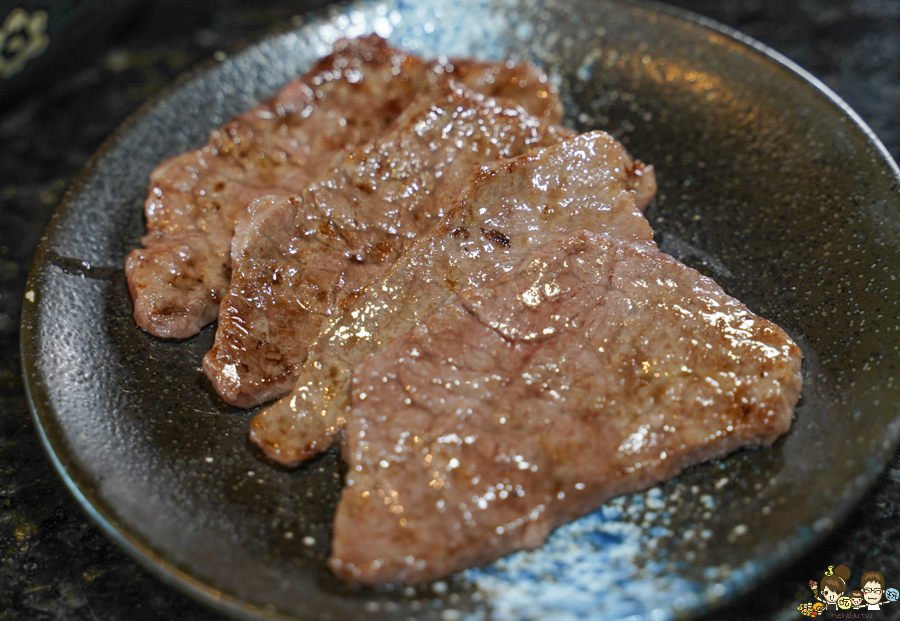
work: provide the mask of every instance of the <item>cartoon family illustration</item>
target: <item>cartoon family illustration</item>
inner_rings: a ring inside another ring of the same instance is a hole
[[[817,602],[808,602],[796,607],[801,614],[812,617],[818,616],[827,611],[865,610],[869,611],[882,610],[885,605],[896,602],[900,596],[896,588],[885,589],[885,578],[880,571],[867,571],[860,577],[860,588],[847,593],[851,572],[845,565],[832,566],[828,568],[821,580],[817,583],[813,579],[809,583],[809,588]],[[797,596],[802,599],[802,592]]]

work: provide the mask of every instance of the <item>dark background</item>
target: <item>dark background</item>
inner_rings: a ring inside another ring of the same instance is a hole
[[[19,619],[113,620],[218,619],[223,617],[157,580],[115,546],[84,514],[55,473],[36,435],[25,397],[18,354],[18,324],[25,281],[35,248],[58,201],[92,154],[123,120],[197,62],[260,37],[299,13],[327,4],[326,0],[205,1],[144,0],[117,8],[113,19],[89,20],[67,50],[48,49],[40,68],[14,89],[0,86],[0,621]],[[671,3],[728,24],[778,50],[825,82],[856,110],[883,141],[895,159],[900,158],[900,0],[675,0]],[[884,572],[889,586],[900,587],[900,458],[898,454],[859,507],[820,544],[732,605],[711,614],[708,619],[797,618],[795,594],[829,565],[847,564],[856,575],[872,568]],[[873,614],[876,619],[900,619],[900,603]],[[29,4],[0,1],[0,24],[12,6]]]

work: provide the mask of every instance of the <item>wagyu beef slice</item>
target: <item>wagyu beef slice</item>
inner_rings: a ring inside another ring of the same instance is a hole
[[[332,319],[312,346],[292,392],[253,418],[250,437],[273,460],[292,466],[328,448],[343,426],[343,412],[349,398],[350,371],[367,357],[423,320],[457,289],[491,281],[519,262],[523,256],[557,234],[586,229],[652,244],[652,232],[641,211],[656,189],[652,168],[633,161],[622,145],[608,134],[596,131],[515,158],[484,166],[474,172],[439,225],[405,251],[380,280],[368,286],[350,310]]]
[[[556,124],[562,116],[558,94],[541,71],[530,65],[468,61],[425,61],[389,46],[384,40],[374,35],[359,39],[338,41],[332,54],[316,63],[309,72],[283,89],[279,94],[213,132],[206,147],[168,159],[153,171],[145,207],[147,230],[140,247],[126,258],[126,272],[137,324],[157,337],[187,338],[215,319],[229,281],[231,240],[235,225],[255,197],[297,193],[334,166],[333,159],[345,149],[362,144],[381,134],[418,95],[441,89],[451,80],[458,80],[476,91],[511,98],[545,121]]]
[[[799,349],[780,328],[758,317],[707,278],[649,246],[584,232],[559,238],[528,254],[511,272],[484,286],[462,289],[438,311],[369,359],[353,373],[353,398],[341,451],[348,465],[346,484],[335,518],[330,566],[342,578],[368,584],[393,581],[419,582],[490,561],[515,550],[540,546],[552,529],[595,509],[609,498],[669,479],[693,464],[748,446],[768,445],[788,430],[801,386]]]
[[[506,100],[490,99],[455,83],[433,95],[420,97],[408,108],[394,126],[380,138],[347,154],[335,169],[295,196],[259,199],[237,226],[232,251],[233,279],[221,305],[214,347],[204,358],[203,367],[218,393],[231,404],[248,407],[286,394],[293,388],[299,368],[325,320],[343,312],[370,282],[375,281],[416,237],[431,230],[476,165],[524,153],[531,147],[553,144],[572,132],[549,125]]]

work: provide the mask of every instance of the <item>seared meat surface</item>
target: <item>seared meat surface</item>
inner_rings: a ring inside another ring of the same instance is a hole
[[[788,430],[801,387],[799,349],[780,328],[758,317],[713,282],[647,244],[618,240],[606,235],[582,232],[557,238],[528,254],[512,271],[487,284],[460,289],[437,312],[375,354],[354,372],[352,399],[341,451],[349,466],[334,523],[330,567],[342,578],[368,584],[395,581],[420,582],[495,559],[512,551],[540,546],[552,529],[595,509],[610,497],[639,490],[677,475],[689,466],[746,446],[768,445]]]
[[[217,318],[219,304],[229,284],[231,265],[230,251],[234,227],[253,199],[264,196],[292,194],[304,190],[314,179],[332,168],[334,158],[344,150],[379,136],[419,94],[440,90],[452,79],[485,94],[509,97],[546,122],[555,123],[561,119],[560,100],[543,73],[531,66],[467,61],[426,62],[391,47],[375,35],[363,39],[338,41],[334,53],[318,62],[309,72],[283,89],[278,95],[213,132],[206,147],[165,160],[151,175],[151,185],[145,205],[147,231],[141,245],[126,258],[126,272],[137,324],[157,337],[186,339]]]
[[[293,387],[300,367],[326,319],[343,313],[368,284],[376,280],[419,235],[430,231],[477,164],[525,153],[530,148],[554,144],[572,132],[546,124],[506,100],[490,99],[454,83],[435,95],[418,97],[384,136],[347,154],[335,169],[295,196],[259,199],[237,226],[232,251],[233,280],[221,305],[214,347],[204,358],[203,367],[218,393],[231,404],[247,407],[287,394]]]
[[[275,461],[292,466],[328,448],[344,424],[344,411],[349,399],[351,369],[427,317],[456,290],[492,281],[554,235],[585,229],[652,244],[652,232],[641,212],[656,191],[652,168],[634,162],[620,143],[600,131],[573,137],[557,145],[484,166],[474,172],[440,223],[402,254],[381,280],[369,286],[349,310],[330,322],[310,349],[293,392],[256,415],[251,424],[251,439]]]
[[[711,280],[657,250],[644,211],[658,188],[653,168],[633,159],[619,142],[601,130],[579,135],[558,125],[563,114],[558,94],[541,71],[530,65],[440,60],[427,63],[373,36],[337,42],[334,52],[271,99],[214,131],[204,148],[168,159],[153,171],[146,206],[147,233],[125,262],[137,325],[160,338],[187,338],[218,318],[214,347],[203,357],[203,370],[221,397],[235,406],[250,407],[281,397],[251,420],[250,439],[274,462],[294,467],[340,440],[346,481],[334,519],[329,566],[338,577],[362,584],[427,581],[543,544],[552,529],[592,511],[608,499],[676,476],[690,466],[748,446],[768,446],[789,429],[802,384],[800,350],[779,327],[755,315]]]

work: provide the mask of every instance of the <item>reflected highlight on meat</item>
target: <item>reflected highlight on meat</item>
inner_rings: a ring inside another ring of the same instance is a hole
[[[458,289],[491,281],[519,262],[524,255],[559,233],[586,229],[652,244],[652,232],[641,211],[656,189],[653,169],[635,163],[618,141],[598,130],[516,158],[483,166],[472,175],[442,221],[407,250],[377,283],[371,284],[349,310],[326,327],[310,349],[293,392],[262,411],[251,423],[251,438],[272,459],[286,465],[295,465],[329,447],[343,426],[344,409],[349,399],[351,369],[396,337],[414,327]]]
[[[547,124],[508,101],[487,98],[453,82],[436,95],[419,97],[402,115],[393,128],[377,140],[350,152],[334,169],[296,196],[258,200],[237,227],[232,249],[233,279],[221,306],[214,347],[203,359],[204,370],[219,394],[231,404],[249,407],[288,393],[294,386],[298,370],[324,323],[347,310],[368,284],[378,279],[415,239],[433,227],[476,165],[524,153],[531,147],[554,144],[572,131]]]
[[[516,550],[541,546],[552,529],[591,511],[611,497],[639,490],[679,474],[687,467],[746,446],[768,445],[788,430],[801,387],[799,349],[778,326],[756,316],[712,281],[648,245],[583,232],[553,240],[527,255],[511,272],[479,287],[461,289],[436,312],[366,361],[353,373],[353,395],[341,451],[348,465],[343,494],[335,517],[330,566],[340,577],[365,584],[425,581],[490,561]]]
[[[425,61],[389,46],[383,39],[373,35],[362,39],[338,41],[334,53],[318,62],[309,72],[283,89],[279,94],[213,132],[205,147],[168,159],[153,171],[145,207],[147,233],[126,260],[126,272],[137,324],[159,338],[185,338],[197,333],[202,327],[216,319],[219,304],[229,284],[231,266],[230,249],[235,226],[253,199],[269,195],[285,195],[302,191],[321,174],[331,169],[336,156],[381,134],[419,94],[437,91],[452,79],[485,94],[511,98],[546,122],[557,123],[561,117],[559,98],[544,74],[532,66],[469,61]]]

